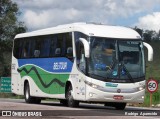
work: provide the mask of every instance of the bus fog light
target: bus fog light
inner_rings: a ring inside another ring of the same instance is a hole
[[[140,91],[144,89],[146,88],[143,86],[142,86],[137,89]]]
[[[93,97],[93,93],[90,92],[89,95],[91,97]]]
[[[144,99],[144,96],[142,96],[142,99]]]

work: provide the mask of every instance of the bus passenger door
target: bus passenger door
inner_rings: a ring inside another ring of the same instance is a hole
[[[85,100],[86,90],[85,82],[86,78],[86,59],[84,53],[84,47],[82,43],[80,42],[79,41],[76,45],[76,57],[77,55],[76,60],[76,72],[77,70],[76,75],[77,73],[76,81],[77,97],[79,100]]]

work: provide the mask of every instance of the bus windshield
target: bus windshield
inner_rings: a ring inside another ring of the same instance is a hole
[[[117,82],[135,82],[141,80],[142,76],[144,80],[144,77],[145,73],[144,62],[144,57],[142,47],[143,49],[142,42],[139,40],[133,40],[119,39],[105,38],[95,37],[91,37],[90,40],[90,57],[88,62],[89,64],[88,71],[88,75],[94,78],[102,80]]]

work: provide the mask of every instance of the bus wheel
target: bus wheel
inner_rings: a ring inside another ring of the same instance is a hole
[[[67,103],[69,107],[78,107],[79,105],[79,101],[74,100],[72,95],[72,91],[73,91],[71,84],[68,88],[66,96],[67,100]]]
[[[25,101],[27,103],[34,103],[38,104],[42,101],[41,100],[40,98],[32,97],[30,95],[30,90],[29,83],[26,83],[24,91]]]
[[[126,103],[115,103],[115,108],[118,110],[124,110],[126,106]]]
[[[26,83],[24,90],[24,94],[26,103],[33,103],[33,100],[30,95],[30,90],[29,83]]]

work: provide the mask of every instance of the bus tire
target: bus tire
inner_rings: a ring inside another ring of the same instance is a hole
[[[30,95],[30,87],[28,81],[25,85],[24,92],[25,102],[28,103],[34,103],[38,104],[42,101],[41,100],[40,98],[32,97]]]
[[[66,96],[67,100],[67,103],[68,107],[78,107],[79,105],[79,101],[74,100],[73,97],[72,92],[73,90],[71,84],[68,88]]]
[[[27,103],[33,103],[33,100],[30,95],[30,89],[28,81],[25,85],[24,90],[24,95],[26,104]]]
[[[124,110],[126,106],[126,103],[115,103],[115,106],[116,110]]]

